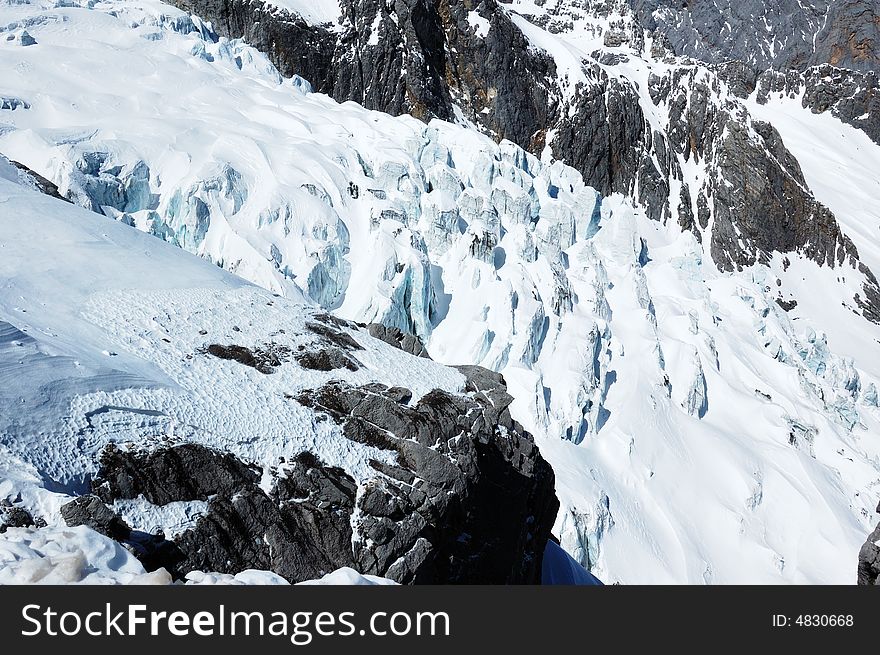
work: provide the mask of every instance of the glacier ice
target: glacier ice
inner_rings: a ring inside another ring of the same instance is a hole
[[[725,275],[713,266],[710,248],[673,222],[658,223],[620,196],[600,197],[573,168],[457,125],[386,116],[316,94],[304,79],[283,79],[267,59],[242,42],[224,39],[196,18],[155,1],[112,0],[64,10],[65,21],[95,48],[71,63],[81,75],[59,75],[51,57],[34,58],[29,76],[5,64],[25,52],[62,52],[64,31],[28,25],[39,47],[0,51],[5,71],[3,96],[29,102],[3,115],[0,150],[50,179],[77,203],[190,250],[274,293],[319,304],[350,320],[382,322],[418,335],[438,362],[482,364],[503,372],[515,399],[512,409],[556,469],[562,507],[556,531],[567,551],[611,582],[702,582],[709,569],[712,582],[849,582],[845,553],[862,543],[879,473],[878,352],[871,330],[845,308],[823,307],[818,299],[840,293],[836,271],[816,267],[794,253]],[[76,361],[87,371],[116,370],[124,356],[97,356]],[[83,404],[138,406],[129,396],[109,398],[97,387]],[[776,279],[800,301],[796,310],[787,314],[777,304]],[[21,20],[35,10],[25,5],[0,7],[3,24]],[[274,448],[283,439],[273,423],[261,448]],[[92,439],[106,433],[112,413],[95,422]],[[129,434],[138,434],[143,418],[127,416]],[[135,306],[131,316],[163,325],[164,316],[143,316]],[[11,300],[1,320],[22,319]],[[99,76],[87,63],[99,55],[106,65]],[[747,507],[759,476],[760,503]],[[36,366],[52,353],[27,352]],[[230,311],[252,311],[230,299]],[[161,33],[162,39],[130,38]],[[236,426],[243,418],[224,414]]]

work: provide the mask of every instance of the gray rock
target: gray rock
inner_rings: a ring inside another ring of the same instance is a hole
[[[229,345],[217,344],[212,344],[204,348],[200,352],[222,359],[231,360],[255,369],[263,374],[271,374],[291,355],[288,348],[278,344],[270,343],[265,345],[251,348],[233,344]]]
[[[57,186],[49,180],[35,172],[26,166],[16,161],[10,160],[11,163],[23,172],[33,186],[44,194],[69,203],[71,201],[61,195]],[[26,109],[30,106],[26,104]]]
[[[421,340],[417,336],[404,332],[396,327],[383,325],[376,323],[372,323],[366,326],[368,331],[371,336],[402,350],[412,355],[431,359]]]
[[[773,69],[782,70],[793,69],[804,70],[810,66],[825,63],[862,71],[878,70],[878,48],[880,44],[880,11],[876,2],[863,0],[776,0],[772,3],[749,1],[733,3],[718,3],[711,0],[693,0],[684,3],[679,0],[627,0],[639,24],[648,31],[662,34],[674,53],[713,63],[735,60],[744,62],[757,70]]]
[[[352,358],[347,355],[345,351],[340,348],[333,347],[314,350],[308,350],[295,354],[294,357],[298,364],[304,368],[322,371],[329,371],[343,368],[354,372],[360,368],[357,362]]]
[[[860,550],[857,577],[857,583],[860,585],[880,585],[880,544],[880,523],[877,527],[869,536]],[[880,513],[880,505],[878,505],[877,512]]]
[[[35,521],[32,515],[28,511],[21,507],[8,505],[10,506],[0,506],[0,534],[4,533],[10,528],[30,527],[35,525]]]
[[[151,451],[127,451],[110,444],[102,452],[99,462],[99,472],[92,483],[93,492],[108,504],[118,499],[135,499],[142,495],[148,501],[156,505],[165,505],[171,502],[200,500],[205,501],[215,494],[231,495],[244,486],[257,483],[260,477],[258,470],[243,463],[232,455],[219,453],[198,444],[183,444]]]
[[[347,438],[390,451],[395,463],[372,462],[376,475],[359,484],[344,470],[327,466],[307,452],[277,466],[274,485],[269,493],[260,488],[261,473],[232,456],[190,443],[138,452],[109,446],[102,455],[93,495],[78,499],[61,510],[68,523],[88,525],[128,545],[151,568],[163,566],[178,578],[195,569],[234,573],[250,568],[272,570],[291,581],[312,579],[343,566],[409,583],[538,583],[541,579],[542,556],[558,509],[552,469],[541,457],[530,435],[511,419],[508,408],[511,400],[501,376],[477,367],[461,367],[467,379],[466,396],[434,390],[409,406],[413,394],[407,389],[376,384],[354,387],[338,380],[299,395],[299,401],[338,422]],[[187,500],[208,500],[207,510],[194,527],[168,542],[163,535],[146,535],[134,532],[101,501],[140,497],[158,505]]]
[[[19,44],[24,47],[29,46],[36,45],[37,43],[36,39],[25,30],[22,30],[17,39]]]
[[[802,97],[802,105],[815,113],[829,112],[843,122],[864,131],[876,143],[880,144],[880,79],[877,72],[861,72],[822,65],[802,71],[767,71],[761,74],[757,81],[757,101],[763,104],[767,102],[771,94],[779,94],[794,98]]]
[[[80,497],[61,507],[61,515],[68,527],[86,526],[106,536],[119,541],[128,541],[132,531],[130,526],[102,502],[101,498],[95,495],[87,495]]]

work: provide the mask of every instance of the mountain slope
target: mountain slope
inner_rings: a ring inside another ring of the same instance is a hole
[[[64,527],[88,527],[127,546],[151,571],[160,567],[180,578],[205,570],[233,576],[251,569],[270,570],[293,582],[316,578],[342,567],[407,582],[540,582],[543,553],[557,510],[552,471],[506,408],[510,401],[500,377],[475,367],[457,370],[403,352],[311,306],[274,295],[137,230],[26,188],[19,172],[3,160],[0,183],[0,276],[0,462],[4,502],[0,553],[12,579],[78,580],[89,565],[111,578],[134,579],[142,570],[124,549],[77,529],[65,544]],[[66,573],[54,570],[59,556],[73,568]],[[46,527],[28,531],[37,519]]]
[[[731,70],[651,54],[652,46],[615,41],[617,17],[557,28],[534,17],[538,7],[484,3],[466,12],[459,3],[442,19],[439,53],[455,18],[457,62],[400,73],[399,57],[421,59],[384,32],[402,13],[380,9],[379,40],[371,38],[377,7],[365,1],[355,23],[320,27],[289,17],[251,22],[257,4],[241,5],[215,28],[234,34],[234,17],[256,39],[275,29],[314,55],[307,64],[341,75],[335,44],[345,43],[382,70],[361,89],[326,87],[326,78],[311,78],[314,87],[404,116],[394,118],[312,92],[303,78],[282,78],[268,60],[283,64],[279,51],[266,57],[241,42],[220,37],[204,22],[159,3],[120,0],[92,7],[3,8],[10,21],[32,21],[33,46],[0,49],[9,76],[1,90],[21,103],[2,114],[0,150],[44,175],[78,203],[170,241],[291,299],[290,312],[303,297],[348,320],[382,323],[419,336],[440,363],[476,363],[503,373],[512,396],[511,415],[533,434],[554,470],[561,507],[554,529],[566,551],[605,580],[628,582],[853,582],[856,554],[870,528],[880,480],[877,395],[880,355],[871,311],[877,216],[870,204],[847,201],[870,192],[873,143],[851,127],[839,161],[864,177],[836,192],[821,180],[822,158],[808,158],[809,149],[836,138],[837,118],[811,113],[802,103],[738,88]],[[478,90],[508,65],[523,67],[519,82]],[[271,451],[273,427],[248,446],[225,442],[232,452]],[[490,59],[491,52],[516,52],[516,60],[468,69],[469,60]],[[435,22],[399,22],[404,41],[410,27],[438,34]],[[257,326],[267,321],[256,305],[240,309]],[[461,83],[434,85],[449,64]],[[331,443],[318,440],[321,457],[337,464]],[[77,75],[63,75],[54,63],[61,58]],[[339,31],[354,30],[363,43],[342,39]],[[218,300],[211,296],[198,306],[207,313]],[[364,466],[353,454],[348,469]]]

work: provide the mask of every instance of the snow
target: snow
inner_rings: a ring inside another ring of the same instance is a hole
[[[169,585],[173,583],[171,575],[163,568],[148,573],[136,558],[120,544],[84,526],[74,528],[61,527],[31,528],[10,528],[0,536],[0,585],[15,584],[57,585],[62,584],[112,585]],[[249,569],[234,575],[196,571],[189,572],[181,583],[187,585],[288,585],[287,581],[272,572]],[[392,581],[374,576],[363,576],[349,568],[341,568],[317,580],[300,583],[310,585],[392,585]]]
[[[269,376],[235,363],[197,354],[208,343],[241,343],[252,347],[269,341],[295,348],[312,340],[305,325],[314,310],[247,284],[204,261],[131,228],[0,179],[0,275],[6,281],[0,292],[0,468],[10,460],[5,486],[8,497],[24,491],[28,507],[41,514],[54,505],[40,481],[51,480],[52,489],[72,494],[83,489],[84,481],[95,471],[95,456],[106,443],[185,439],[224,448],[265,467],[308,449],[329,463],[345,467],[356,476],[369,474],[369,458],[387,459],[389,454],[354,444],[327,423],[317,421],[312,411],[284,397],[341,376],[356,384],[378,381],[409,386],[418,397],[435,387],[456,391],[463,387],[463,375],[424,359],[410,357],[359,332],[355,337],[365,348],[356,354],[362,369],[342,375],[305,370],[291,363]]]
[[[186,501],[172,502],[162,506],[154,505],[142,497],[135,499],[117,499],[111,507],[132,529],[152,534],[162,531],[168,540],[173,540],[188,529],[195,527],[199,518],[207,513],[207,501]]]
[[[476,35],[484,39],[488,34],[491,26],[490,22],[475,11],[471,11],[468,15],[468,23],[474,30]]]
[[[303,323],[318,304],[349,320],[385,322],[420,335],[438,363],[477,363],[502,372],[514,397],[513,415],[530,430],[555,470],[561,507],[554,532],[573,559],[607,583],[851,583],[857,551],[870,530],[880,488],[880,415],[875,394],[880,372],[877,330],[850,309],[861,280],[851,268],[825,269],[793,253],[734,274],[719,273],[703,245],[673,222],[659,225],[622,197],[601,198],[569,167],[492,140],[463,125],[394,118],[313,94],[301,79],[283,80],[263,56],[239,42],[213,38],[204,24],[155,0],[109,0],[94,6],[0,5],[0,26],[37,14],[46,18],[29,30],[39,44],[25,48],[0,45],[1,93],[24,100],[31,108],[0,112],[0,151],[48,177],[80,204],[117,220],[58,204],[9,181],[0,181],[0,486],[1,494],[50,519],[94,471],[94,456],[108,440],[148,443],[157,438],[186,439],[221,447],[271,468],[279,459],[306,448],[360,476],[378,452],[353,444],[283,395],[327,381],[329,375],[285,366],[269,377],[237,364],[195,355],[207,342],[296,345],[309,339]],[[876,271],[876,146],[840,126],[786,104],[748,109],[778,125],[820,200],[831,207]],[[434,386],[460,390],[462,376],[435,363],[408,357],[359,333],[361,370],[344,376],[355,384],[375,380],[412,387],[417,397]],[[526,20],[541,9],[519,1],[508,8],[533,45],[551,53],[568,82],[584,81],[580,61],[600,46],[606,25],[585,18],[557,36]],[[666,119],[647,95],[647,78],[668,68],[628,51],[630,60],[605,72],[638,81],[646,118],[659,130]],[[137,524],[185,527],[199,507],[152,508],[136,501],[123,509]],[[683,165],[686,179],[698,188],[703,173],[694,163]],[[128,225],[171,242],[220,266],[197,260]],[[0,179],[18,181],[21,176],[0,162]],[[790,314],[775,304],[780,297],[799,300]],[[822,177],[827,165],[842,173],[831,182]]]
[[[550,540],[544,553],[542,565],[542,584],[549,585],[565,585],[602,586],[601,582],[588,572],[556,543]]]
[[[322,577],[321,579],[299,583],[301,585],[328,585],[339,586],[392,585],[396,583],[385,578],[369,575],[363,575],[352,569],[347,567],[343,567]]]
[[[307,22],[314,25],[330,23],[336,23],[341,15],[341,11],[338,0],[267,0],[267,4],[295,13],[305,18]]]
[[[74,528],[63,527],[35,529],[21,528],[10,528],[0,536],[0,584],[169,584],[172,578],[164,569],[147,574],[140,562],[120,544],[84,526]]]
[[[880,207],[877,202],[880,192],[880,149],[865,132],[842,122],[829,113],[815,114],[802,106],[800,98],[792,99],[782,94],[771,94],[766,105],[759,104],[753,97],[749,103],[749,110],[758,118],[772,123],[780,133],[787,148],[794,154],[801,166],[805,179],[818,200],[831,209],[840,222],[846,234],[854,240],[862,260],[875,272],[880,271],[880,253],[876,247],[880,234]]]
[[[227,585],[290,585],[286,580],[271,572],[249,569],[233,575],[213,573],[207,573],[199,571],[192,571],[186,575],[185,582],[186,586]]]

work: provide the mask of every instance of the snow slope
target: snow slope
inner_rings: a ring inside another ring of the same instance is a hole
[[[282,369],[271,376],[200,352],[208,343],[274,344],[294,349],[313,340],[304,324],[316,310],[249,284],[198,258],[120,223],[54,199],[9,180],[12,171],[4,161],[0,183],[0,409],[0,495],[50,522],[48,532],[10,529],[4,537],[7,574],[18,580],[14,565],[27,549],[56,559],[66,553],[79,560],[98,561],[110,546],[93,534],[66,530],[57,509],[74,494],[84,491],[87,478],[95,471],[97,453],[109,442],[140,444],[183,439],[222,448],[263,466],[268,477],[279,460],[306,450],[357,475],[365,470],[368,458],[387,459],[388,453],[353,443],[308,409],[285,398],[341,375],[300,369],[291,375]],[[361,334],[364,350],[357,353],[361,369],[340,376],[355,383],[404,381],[418,396],[436,387],[457,391],[464,385],[462,375],[425,359],[414,358]],[[167,513],[176,509],[137,507],[135,502],[121,511],[136,529],[174,526]],[[144,572],[116,548],[99,568],[136,576]],[[47,575],[42,564],[34,574]]]
[[[289,324],[288,336],[299,331],[302,296],[346,318],[390,324],[423,337],[434,359],[447,363],[477,363],[503,372],[515,397],[514,414],[534,434],[555,471],[562,505],[556,528],[564,549],[607,583],[849,583],[880,492],[880,420],[876,388],[880,375],[879,329],[830,298],[852,298],[859,285],[794,254],[735,274],[720,274],[692,234],[649,220],[625,198],[600,198],[571,168],[485,137],[466,126],[393,118],[311,93],[304,80],[282,80],[263,56],[239,42],[219,39],[201,22],[153,0],[112,0],[91,6],[56,7],[47,2],[0,7],[0,22],[10,34],[26,23],[37,45],[23,47],[0,39],[1,95],[19,98],[30,107],[0,111],[0,151],[49,178],[78,203],[174,243],[285,297],[277,298],[196,263],[165,265],[173,250],[91,214],[77,214],[90,231],[85,241],[57,220],[61,259],[51,261],[18,220],[6,221],[7,252],[22,252],[15,269],[0,260],[0,271],[34,271],[0,292],[0,320],[10,323],[5,343],[23,343],[40,411],[0,426],[10,456],[28,460],[15,482],[31,504],[57,502],[35,482],[48,474],[53,488],[73,491],[89,471],[89,458],[120,421],[133,437],[158,426],[271,460],[288,447],[289,425],[316,429],[319,455],[357,470],[366,453],[350,450],[325,426],[313,426],[283,399],[283,392],[309,382],[222,369],[256,388],[247,403],[204,382],[222,363],[187,358],[211,334],[261,341]],[[585,22],[560,35],[518,21],[536,46],[549,50],[571,76],[610,26]],[[872,187],[854,177],[835,196],[815,187],[868,258],[878,239],[865,225],[869,203],[845,201]],[[448,370],[420,361],[401,372],[416,391],[461,385]],[[371,344],[357,382],[380,375],[398,355]],[[631,60],[607,71],[642,81],[665,64],[643,60],[624,46]],[[41,203],[6,185],[8,214],[36,220]],[[106,250],[147,252],[158,264],[141,270],[96,256]],[[93,258],[105,267],[61,287],[49,283]],[[69,369],[62,383],[38,377],[48,356],[55,371]],[[649,121],[662,119],[646,94],[642,101]],[[819,158],[804,170],[810,182],[822,172]],[[105,411],[90,425],[85,415],[111,406],[128,409]],[[775,301],[794,299],[799,305],[788,314]],[[45,448],[47,434],[70,449]],[[0,396],[8,411],[21,399]],[[259,441],[245,433],[257,420]]]

